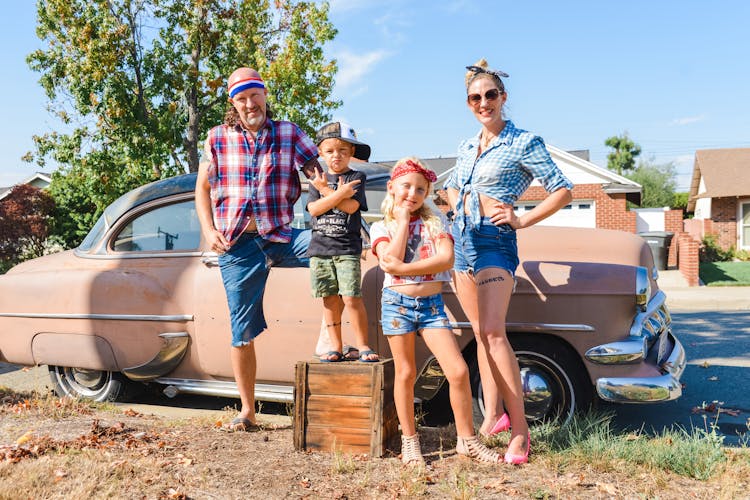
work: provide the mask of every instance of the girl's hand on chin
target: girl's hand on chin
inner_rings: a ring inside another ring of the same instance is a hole
[[[399,222],[403,221],[408,222],[411,217],[411,213],[408,208],[401,206],[394,206],[392,211],[394,219]]]

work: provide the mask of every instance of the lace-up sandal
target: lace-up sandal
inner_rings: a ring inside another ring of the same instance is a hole
[[[402,435],[401,437],[402,447],[401,445],[402,461],[403,463],[409,465],[424,465],[425,461],[422,455],[418,434],[411,436],[406,436]]]
[[[485,445],[475,436],[465,437],[458,436],[457,439],[456,452],[460,455],[477,460],[481,462],[492,463],[503,463],[503,457],[498,453],[492,450]]]

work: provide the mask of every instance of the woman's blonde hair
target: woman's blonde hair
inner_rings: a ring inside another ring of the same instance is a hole
[[[425,225],[431,237],[436,237],[444,231],[442,220],[433,212],[429,206],[424,204],[413,214],[420,217]],[[389,231],[395,230],[396,222],[393,217],[393,213],[394,197],[389,189],[381,205],[381,212],[384,216],[384,223]],[[392,170],[392,171],[404,164],[408,162],[412,162],[427,170],[431,170],[415,157],[406,157],[397,161]],[[428,187],[425,202],[432,192],[432,183],[428,181]]]
[[[487,78],[493,81],[502,94],[505,92],[504,84],[497,72],[488,69],[488,62],[483,57],[471,66],[466,68],[480,68],[484,70],[488,70],[487,72],[467,70],[465,77],[465,84],[467,91],[473,81],[479,78]],[[503,74],[503,76],[507,76],[507,74]]]

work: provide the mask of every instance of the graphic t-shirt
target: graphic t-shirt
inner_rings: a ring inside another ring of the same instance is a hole
[[[404,263],[415,262],[436,255],[438,241],[442,238],[452,238],[441,228],[441,233],[433,237],[421,218],[415,217],[409,223],[407,242],[404,257]],[[413,276],[394,276],[385,272],[384,288],[401,285],[437,281],[450,281],[451,279],[449,271],[443,271],[439,273]],[[381,241],[391,241],[391,235],[384,222],[379,221],[372,224],[370,231],[373,253],[376,254],[376,247]]]
[[[311,241],[306,255],[313,256],[354,255],[361,253],[362,249],[361,230],[361,211],[368,211],[365,193],[365,183],[366,175],[360,171],[350,170],[344,173],[338,174],[325,173],[328,185],[331,189],[337,189],[340,177],[342,183],[347,183],[357,179],[361,182],[354,187],[355,193],[352,198],[359,203],[359,209],[351,214],[334,208],[325,213],[318,216],[312,217],[312,228]],[[321,196],[318,190],[310,183],[308,197],[308,203],[318,200]]]

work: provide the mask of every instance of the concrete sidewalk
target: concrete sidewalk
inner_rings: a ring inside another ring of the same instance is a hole
[[[711,287],[703,286],[689,287],[679,270],[665,270],[659,272],[658,284],[667,296],[667,304],[671,310],[698,310],[711,311],[734,310],[750,310],[750,287]]]

